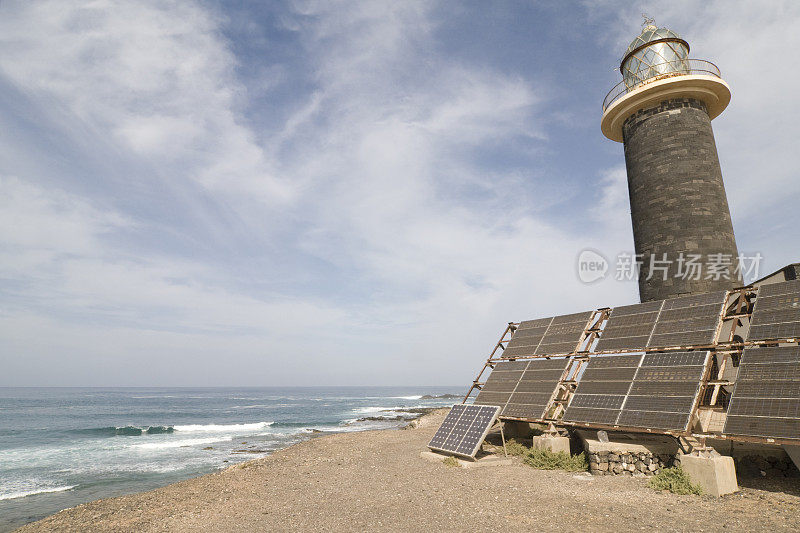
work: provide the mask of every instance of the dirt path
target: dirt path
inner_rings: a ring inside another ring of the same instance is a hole
[[[594,478],[557,471],[538,471],[522,464],[464,470],[422,460],[419,455],[445,415],[440,411],[422,418],[418,429],[339,434],[307,441],[278,452],[269,457],[237,465],[219,473],[203,476],[154,491],[88,503],[26,526],[20,531],[284,531],[332,530],[337,531],[473,531],[477,530],[540,531],[562,529],[581,531],[675,530],[680,531],[800,531],[800,489],[778,492],[752,488],[719,499],[657,493],[645,487],[646,480],[612,476]]]

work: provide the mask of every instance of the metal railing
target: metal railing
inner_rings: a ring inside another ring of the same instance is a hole
[[[603,112],[614,102],[626,94],[649,83],[667,78],[686,75],[710,75],[721,78],[721,73],[718,67],[709,61],[697,59],[684,59],[661,63],[643,68],[614,86],[606,96],[603,102]]]

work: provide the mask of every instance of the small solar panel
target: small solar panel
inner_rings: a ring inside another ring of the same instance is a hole
[[[760,286],[751,318],[747,340],[756,341],[800,338],[800,280],[795,280]]]
[[[740,360],[739,371],[729,407],[724,433],[733,435],[800,440],[800,358],[800,346],[786,346],[784,347],[750,348],[745,349]]]
[[[651,353],[642,355],[605,356],[591,357],[563,418],[566,422],[676,431],[685,431],[688,427],[705,369],[709,352],[687,352]]]
[[[474,457],[489,430],[497,418],[501,408],[497,406],[477,405],[468,405],[458,404],[453,407],[427,446],[432,449],[472,458]]]

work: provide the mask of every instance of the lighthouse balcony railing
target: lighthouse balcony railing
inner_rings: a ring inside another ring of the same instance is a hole
[[[623,80],[611,89],[603,101],[603,112],[617,100],[632,91],[652,82],[672,77],[690,75],[708,75],[721,78],[721,73],[718,67],[709,61],[697,59],[681,59],[645,66],[634,72],[626,72]]]

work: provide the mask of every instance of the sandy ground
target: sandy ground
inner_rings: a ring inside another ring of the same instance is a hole
[[[645,487],[645,479],[611,476],[595,478],[558,471],[538,471],[518,462],[504,466],[464,469],[424,460],[419,455],[445,415],[441,410],[421,419],[416,429],[339,434],[303,442],[264,458],[231,467],[226,470],[148,492],[83,504],[24,527],[19,531],[313,531],[469,531],[476,530],[539,531],[563,529],[582,531],[620,531],[657,529],[683,531],[800,531],[800,480],[780,486],[781,492],[764,485],[721,498],[676,495],[655,492]]]

